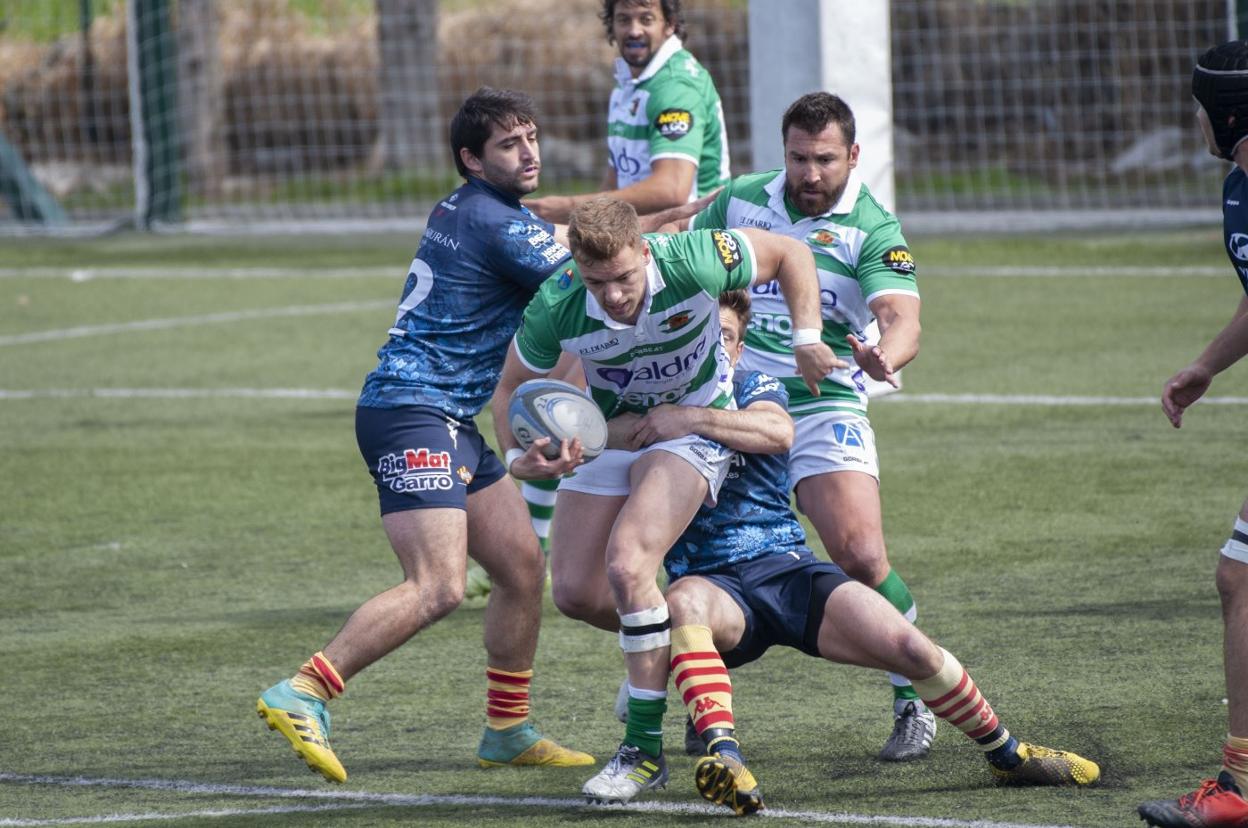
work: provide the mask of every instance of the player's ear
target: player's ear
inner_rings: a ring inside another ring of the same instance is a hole
[[[858,163],[860,146],[857,142],[851,145],[849,155],[849,161],[848,165],[850,169],[855,169]]]
[[[468,170],[475,175],[481,176],[483,170],[483,166],[481,161],[466,147],[461,147],[459,150],[461,161]]]

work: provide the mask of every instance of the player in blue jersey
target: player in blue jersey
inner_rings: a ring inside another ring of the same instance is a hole
[[[540,160],[532,102],[524,94],[483,88],[467,99],[451,122],[450,134],[455,163],[466,183],[436,205],[412,263],[389,337],[378,352],[379,366],[366,377],[356,410],[356,439],[379,494],[383,527],[403,570],[403,582],[360,605],[333,639],[292,677],[271,687],[259,699],[256,710],[271,728],[279,730],[308,765],[331,781],[343,782],[347,774],[330,745],[330,721],[326,703],[344,692],[347,680],[456,608],[463,599],[467,555],[479,562],[494,581],[485,615],[487,724],[477,752],[480,765],[592,765],[593,757],[542,738],[529,718],[529,688],[541,614],[546,565],[518,491],[472,422],[495,390],[507,348],[527,303],[549,273],[569,258],[569,250],[555,238],[556,227],[532,215],[519,201],[538,187]],[[541,453],[542,439],[516,463],[550,477],[572,470],[581,460],[579,441],[563,442],[559,456],[549,461]]]
[[[925,636],[880,594],[847,576],[836,564],[816,559],[790,506],[787,451],[794,438],[794,426],[785,409],[789,397],[782,383],[760,372],[738,372],[733,379],[737,411],[684,411],[675,406],[660,406],[643,415],[612,419],[612,442],[633,448],[693,432],[738,450],[715,507],[702,507],[664,560],[671,583],[666,595],[671,615],[671,668],[673,680],[707,749],[695,766],[695,785],[704,797],[746,815],[762,808],[762,797],[735,738],[729,669],[755,660],[773,645],[784,645],[836,662],[895,671],[911,679],[926,704],[979,744],[999,781],[1017,784],[1089,784],[1099,777],[1098,765],[1076,755],[1022,743],[1009,734],[956,659]],[[725,349],[734,365],[742,352],[749,307],[749,296],[742,290],[721,296],[721,327]]]
[[[1230,41],[1207,51],[1199,60],[1192,77],[1192,92],[1199,105],[1197,119],[1211,153],[1234,164],[1223,185],[1224,242],[1231,263],[1245,291],[1231,320],[1194,361],[1165,382],[1162,398],[1163,409],[1175,428],[1180,428],[1185,410],[1203,396],[1216,376],[1248,354],[1248,41]],[[1148,824],[1162,828],[1201,826],[1208,828],[1248,828],[1248,674],[1248,502],[1243,503],[1230,537],[1221,550],[1216,572],[1224,623],[1224,653],[1229,723],[1219,775],[1179,799],[1142,803],[1137,812]]]

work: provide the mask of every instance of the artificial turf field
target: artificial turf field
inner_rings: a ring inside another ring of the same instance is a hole
[[[0,239],[0,826],[93,823],[199,825],[687,825],[730,819],[704,806],[692,787],[692,761],[680,753],[682,711],[668,710],[670,788],[634,809],[583,807],[577,797],[588,770],[477,769],[474,754],[484,717],[483,604],[470,603],[355,679],[333,710],[334,746],[352,776],[341,788],[320,781],[254,715],[255,696],[323,645],[358,604],[399,577],[353,437],[353,400],[392,319],[414,238],[223,238],[118,236],[90,241]],[[973,745],[944,723],[928,760],[898,767],[874,759],[891,726],[884,677],[779,650],[735,673],[737,724],[774,821],[796,824],[931,826],[1130,826],[1139,800],[1180,794],[1217,769],[1225,723],[1219,608],[1211,574],[1248,487],[1242,448],[1248,433],[1248,365],[1223,374],[1180,432],[1170,428],[1156,401],[1164,379],[1193,357],[1230,316],[1242,293],[1212,229],[1123,236],[1063,235],[912,240],[923,297],[924,344],[900,394],[874,404],[889,554],[918,599],[921,627],[961,658],[1012,732],[1046,746],[1072,749],[1102,763],[1103,780],[1091,790],[997,789]],[[623,670],[615,638],[562,618],[547,600],[536,670],[534,716],[548,736],[608,759],[622,732],[610,709]]]

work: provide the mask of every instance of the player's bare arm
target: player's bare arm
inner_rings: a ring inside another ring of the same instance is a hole
[[[629,202],[641,216],[684,204],[687,200],[694,187],[697,166],[693,161],[677,158],[661,158],[652,163],[650,177],[622,189],[613,189],[605,192],[568,196],[554,195],[525,201],[526,206],[540,217],[553,223],[566,223],[572,211],[582,203],[596,197],[607,195]]]
[[[921,329],[919,320],[920,302],[918,297],[905,294],[888,294],[871,301],[870,307],[878,322],[881,332],[880,341],[873,347],[851,335],[846,337],[854,352],[855,361],[873,379],[898,386],[895,374],[918,354]]]
[[[1232,365],[1248,353],[1248,295],[1240,300],[1233,318],[1194,361],[1171,377],[1164,385],[1161,400],[1164,412],[1174,427],[1179,429],[1185,409],[1198,400],[1209,389],[1214,376]]]
[[[519,445],[508,426],[507,404],[515,390],[522,382],[549,375],[531,370],[520,361],[513,342],[509,347],[500,380],[490,403],[491,411],[495,424],[496,437],[510,474],[519,479],[553,479],[569,472],[584,461],[580,440],[561,441],[559,457],[546,458],[542,451],[551,441],[545,437],[537,438],[529,448],[518,455],[512,453],[520,451]]]
[[[655,443],[695,434],[718,442],[736,451],[758,454],[773,454],[790,450],[794,437],[792,419],[782,407],[773,402],[762,400],[740,410],[731,410],[663,404],[652,409],[643,416],[632,415],[620,428],[623,447],[636,450]]]
[[[834,369],[848,367],[817,335],[823,330],[818,280],[813,257],[808,246],[797,240],[753,228],[744,228],[734,231],[745,235],[753,245],[757,262],[758,282],[777,281],[787,304],[795,333],[794,356],[796,365],[808,389],[815,395],[819,395],[818,383]],[[797,336],[814,337],[812,342]]]

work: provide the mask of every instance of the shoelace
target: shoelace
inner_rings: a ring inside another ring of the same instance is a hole
[[[607,769],[619,773],[626,761],[630,765],[637,765],[640,755],[640,748],[630,745],[621,745],[616,754],[612,758],[608,764]]]
[[[1178,801],[1179,807],[1190,807],[1196,805],[1204,799],[1220,793],[1224,790],[1216,779],[1205,779],[1196,791],[1181,796]]]
[[[924,732],[926,727],[918,713],[917,709],[913,703],[908,703],[901,714],[898,718],[897,722],[900,726],[904,737],[909,740]]]

